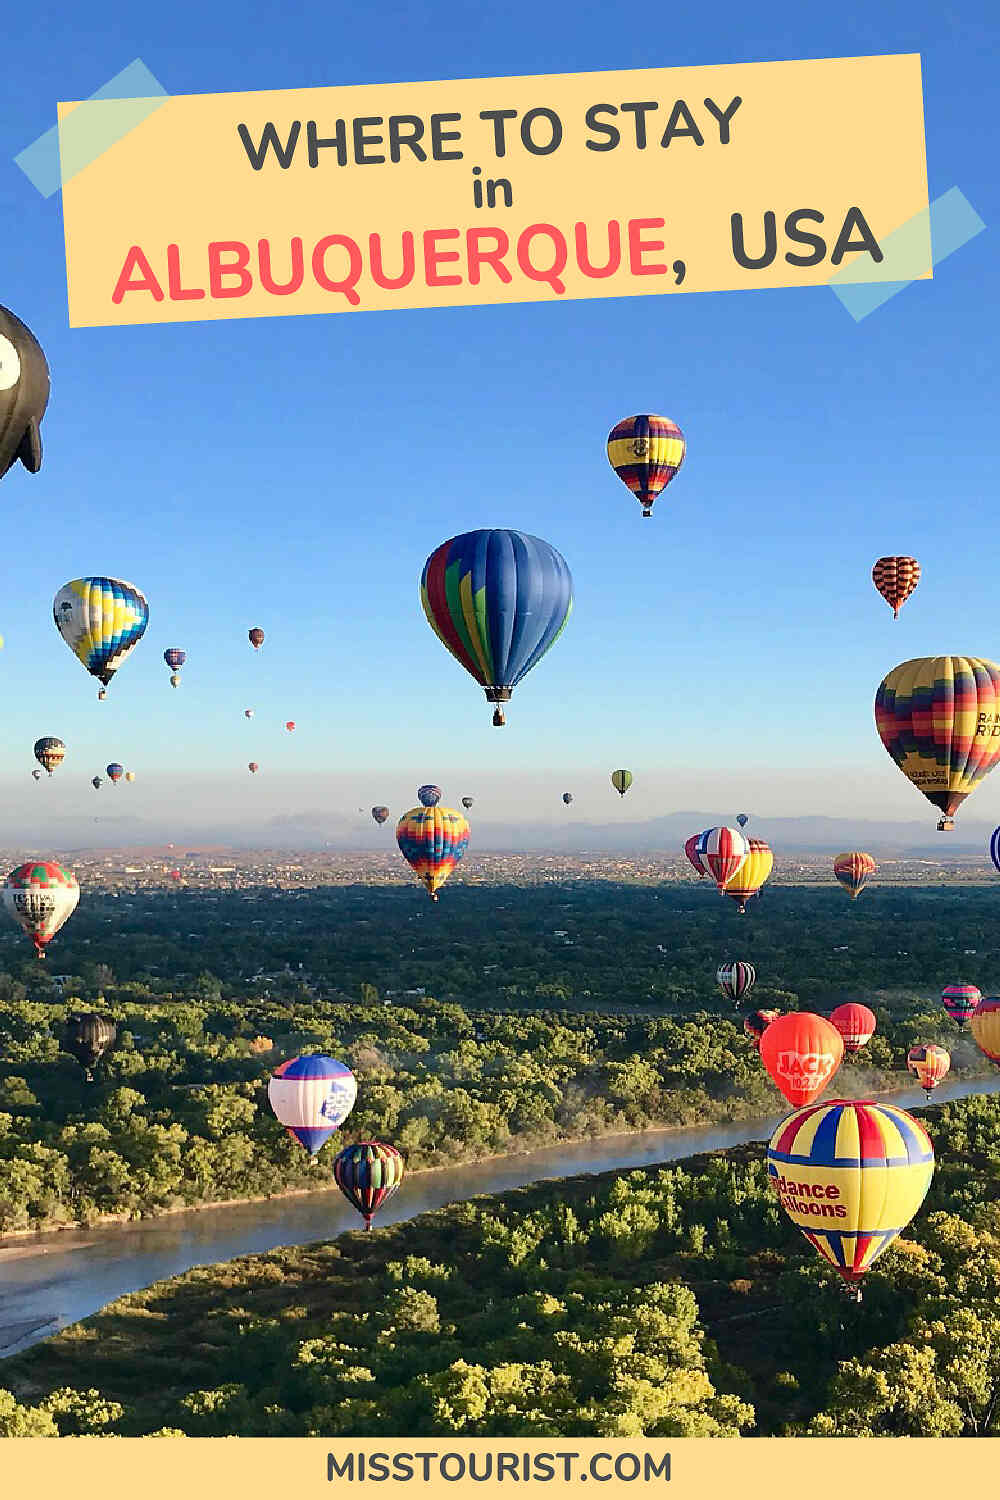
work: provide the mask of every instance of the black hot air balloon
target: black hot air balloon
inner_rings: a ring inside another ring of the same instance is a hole
[[[377,824],[381,825],[388,819],[389,811],[388,807],[382,805],[378,805],[371,808],[371,816]]]
[[[113,1046],[117,1035],[115,1024],[108,1018],[94,1013],[78,1014],[68,1015],[61,1048],[74,1057],[85,1070],[87,1082],[93,1081],[93,1070],[108,1049]]]
[[[370,1230],[373,1216],[387,1199],[395,1193],[399,1186],[404,1172],[403,1158],[394,1146],[374,1141],[363,1141],[343,1149],[333,1162],[333,1175],[343,1194],[365,1220],[366,1229]]]
[[[42,446],[40,426],[50,395],[49,369],[42,348],[28,327],[7,308],[0,306],[0,477],[4,476],[19,460],[30,473],[38,473],[42,462]]]

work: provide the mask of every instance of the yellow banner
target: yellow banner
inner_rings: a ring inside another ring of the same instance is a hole
[[[145,113],[134,101],[107,100],[58,105],[70,320],[74,327],[817,285],[831,280],[908,280],[932,274],[919,55],[890,56],[174,97]],[[881,242],[909,224],[888,256]]]
[[[241,1500],[273,1500],[276,1495],[325,1498],[404,1493],[416,1500],[467,1500],[474,1495],[579,1495],[581,1483],[588,1482],[604,1500],[661,1496],[666,1500],[773,1500],[776,1493],[802,1491],[812,1500],[841,1500],[845,1494],[918,1495],[964,1488],[993,1492],[1000,1438],[969,1442],[935,1439],[638,1439],[550,1438],[337,1440],[309,1439],[68,1438],[63,1440],[9,1439],[2,1444],[5,1492],[15,1494],[72,1494],[86,1500],[127,1495],[135,1500],[196,1500],[238,1495]]]

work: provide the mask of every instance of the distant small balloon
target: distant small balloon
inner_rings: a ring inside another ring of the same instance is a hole
[[[115,784],[121,779],[124,774],[124,767],[118,763],[111,763],[106,768],[106,774]]]
[[[295,730],[296,726],[295,721],[287,721],[284,726],[287,732],[291,732]]]
[[[374,806],[371,810],[371,815],[374,821],[379,825],[383,824],[387,821],[389,814],[389,809],[385,805]]]
[[[571,805],[574,799],[572,793],[566,792],[562,796],[562,802],[567,805]]]
[[[253,719],[255,711],[251,708],[249,708],[244,710],[244,716],[247,720]]]
[[[466,796],[461,799],[463,807],[467,810],[473,806],[475,798]]]
[[[248,637],[255,650],[259,649],[263,643],[265,637],[262,629],[256,627],[249,630]]]
[[[136,774],[132,771],[127,771],[125,774],[125,779],[127,783],[134,782],[136,778]]]
[[[256,774],[259,769],[258,763],[254,762],[249,762],[248,768],[251,774]]]
[[[102,778],[99,776],[95,776],[92,780],[92,785],[95,789],[99,789],[102,784]]]
[[[439,802],[442,794],[441,788],[431,784],[427,784],[418,788],[417,796],[420,803],[426,807],[433,807]]]
[[[31,772],[32,776],[36,781],[40,779],[42,775],[42,771],[40,769],[36,769]]]

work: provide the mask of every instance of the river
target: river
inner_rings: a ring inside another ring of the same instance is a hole
[[[15,1241],[0,1249],[0,1359],[7,1357],[94,1313],[118,1297],[194,1268],[272,1249],[334,1238],[344,1230],[361,1228],[361,1220],[336,1189],[191,1211],[134,1223],[77,1231],[63,1231]],[[771,1118],[687,1129],[651,1130],[568,1144],[450,1169],[411,1174],[377,1219],[379,1224],[398,1222],[458,1200],[497,1193],[543,1180],[646,1166],[769,1138],[783,1114]],[[934,1103],[971,1095],[1000,1092],[1000,1075],[989,1079],[946,1082],[935,1092]],[[922,1089],[916,1088],[885,1096],[894,1104],[910,1109],[926,1104]]]

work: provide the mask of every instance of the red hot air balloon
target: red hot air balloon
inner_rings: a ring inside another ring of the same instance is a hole
[[[761,1039],[760,1048],[761,1059],[772,1080],[793,1107],[800,1108],[813,1102],[834,1076],[843,1058],[844,1044],[841,1034],[830,1022],[817,1014],[806,1012],[794,1012],[779,1017],[768,1026]]]
[[[684,843],[684,853],[690,863],[696,871],[700,879],[706,878],[709,872],[702,860],[704,833],[694,834]]]
[[[284,726],[287,732],[291,732],[295,730],[296,726],[295,721],[287,721]]]
[[[899,610],[915,589],[920,579],[920,566],[916,559],[908,556],[888,556],[877,559],[872,571],[873,583],[880,594],[893,609],[894,618],[898,618]]]
[[[746,861],[749,851],[748,841],[738,829],[727,827],[709,829],[702,835],[703,845],[698,852],[715,880],[719,891],[724,893],[726,884],[733,879]]]
[[[248,769],[251,774],[256,774],[259,769],[258,763],[254,762],[250,762],[248,765]]]
[[[843,1037],[845,1051],[849,1054],[855,1054],[869,1042],[876,1029],[876,1017],[868,1007],[851,1001],[838,1007],[831,1013],[830,1020]]]
[[[256,627],[249,630],[248,634],[248,638],[255,650],[259,650],[263,643],[265,637],[262,629]]]

